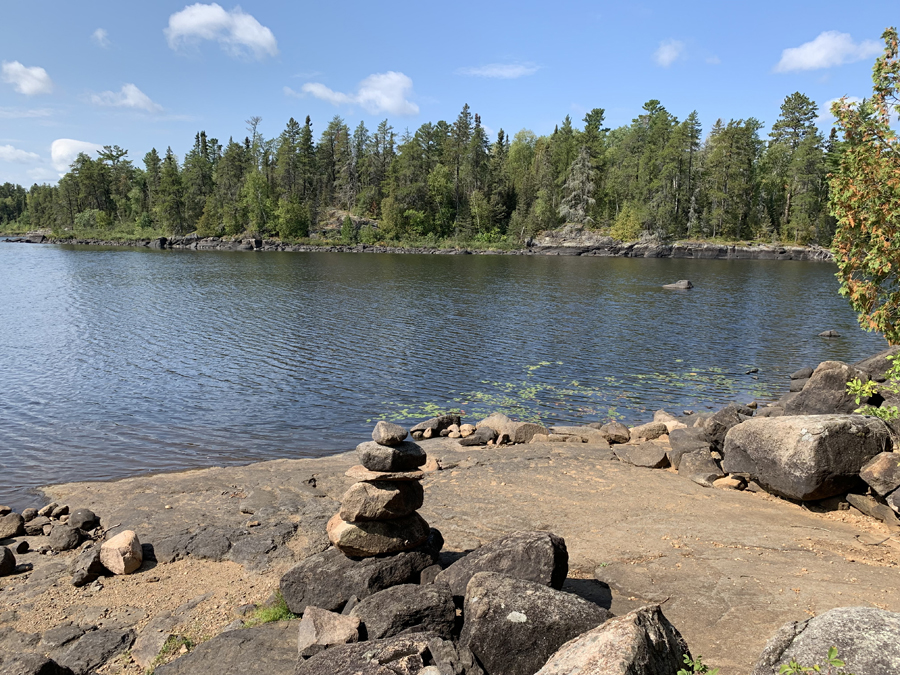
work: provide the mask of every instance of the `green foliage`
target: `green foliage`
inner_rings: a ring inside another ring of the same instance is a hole
[[[620,241],[634,241],[640,238],[643,232],[643,224],[639,208],[635,205],[631,203],[626,203],[622,208],[616,218],[613,226],[610,230],[610,236]]]
[[[884,32],[885,51],[873,68],[873,94],[856,105],[844,98],[832,106],[837,129],[844,135],[838,168],[830,177],[830,207],[838,223],[833,245],[841,285],[840,290],[857,313],[860,325],[867,330],[881,332],[891,345],[900,343],[900,140],[891,125],[893,117],[900,113],[900,63],[897,30],[892,27]]]
[[[804,673],[821,673],[825,675],[853,675],[844,671],[845,662],[838,658],[838,652],[837,647],[833,646],[828,649],[825,666],[817,664],[810,666],[805,666],[800,664],[794,660],[790,660],[789,663],[782,665],[779,670],[779,675],[801,675]]]
[[[873,380],[864,381],[859,378],[855,378],[847,383],[847,393],[854,397],[856,404],[860,405],[863,399],[867,399],[877,393],[889,393],[900,394],[900,357],[890,355],[885,358],[893,363],[887,372],[885,382],[880,385]],[[864,405],[856,409],[857,413],[874,416],[886,421],[891,421],[900,418],[900,409],[896,406],[880,406]]]
[[[698,656],[696,660],[692,660],[689,655],[684,655],[683,660],[686,666],[678,671],[676,675],[717,675],[720,669],[716,668],[710,670],[708,666],[702,663],[702,657]]]
[[[170,635],[166,640],[155,659],[145,671],[145,675],[152,675],[157,667],[168,661],[183,649],[186,651],[193,649],[196,644],[191,638],[183,635]]]
[[[358,238],[357,233],[357,229],[349,215],[344,217],[341,229],[341,238],[343,243],[348,244],[355,244]]]
[[[290,620],[298,617],[290,611],[284,598],[280,591],[276,591],[275,596],[276,600],[274,604],[257,608],[244,623],[245,627],[251,627],[273,622]]]

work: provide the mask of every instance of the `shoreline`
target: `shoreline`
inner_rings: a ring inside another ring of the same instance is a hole
[[[358,244],[352,245],[340,245],[286,244],[278,240],[248,238],[233,240],[216,237],[202,238],[195,236],[126,240],[82,239],[58,239],[41,234],[9,235],[0,234],[4,243],[32,243],[155,249],[165,250],[234,251],[264,251],[322,253],[375,253],[437,255],[467,255],[568,256],[690,259],[705,260],[764,260],[834,262],[830,250],[817,246],[787,246],[763,244],[749,246],[723,245],[704,242],[677,242],[673,244],[654,242],[619,242],[607,237],[592,236],[558,240],[553,236],[547,236],[530,246],[519,249],[494,249],[415,247]]]

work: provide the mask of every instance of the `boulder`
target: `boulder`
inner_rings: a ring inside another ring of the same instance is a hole
[[[646,424],[633,427],[630,430],[630,439],[643,438],[647,440],[652,440],[668,433],[668,429],[664,422],[651,422]]]
[[[426,668],[426,661],[430,661],[429,640],[439,639],[431,633],[413,634],[331,648],[320,653],[305,661],[298,662],[293,675],[419,675]],[[246,672],[262,672],[257,669]]]
[[[38,514],[37,510],[33,508],[27,508],[22,511],[23,518],[26,523],[34,519]]]
[[[553,654],[536,675],[674,675],[684,667],[683,657],[690,654],[688,647],[680,633],[666,618],[657,604],[640,608],[620,617],[612,618],[601,625],[569,641]]]
[[[470,447],[473,446],[481,446],[486,445],[490,442],[494,441],[498,436],[498,432],[489,427],[481,427],[468,435],[464,435],[461,427],[460,435],[463,437],[457,442],[462,446]]]
[[[693,289],[693,284],[688,280],[681,280],[668,284],[662,286],[666,289],[685,290]]]
[[[614,421],[601,426],[600,430],[611,444],[622,443],[627,443],[631,438],[631,432],[625,425],[619,422]]]
[[[101,546],[92,545],[82,551],[78,556],[72,566],[71,571],[73,575],[72,580],[73,586],[80,587],[93,582],[107,571],[101,560],[100,554]]]
[[[753,411],[748,408],[740,408],[730,405],[715,413],[703,422],[703,428],[711,445],[714,450],[721,450],[724,445],[724,440],[727,433],[731,428],[740,424],[752,415]]]
[[[0,671],[6,675],[73,675],[71,670],[61,666],[48,657],[35,653],[23,652],[25,653],[0,653]]]
[[[666,448],[661,445],[650,443],[644,443],[635,445],[629,444],[616,445],[614,449],[615,455],[621,460],[636,466],[650,468],[665,468],[669,466],[670,462]]]
[[[78,509],[70,514],[67,524],[72,527],[80,529],[84,531],[88,531],[93,529],[99,525],[99,518],[90,509]]]
[[[12,538],[24,533],[24,519],[20,514],[12,512],[0,517],[0,540]]]
[[[143,554],[140,542],[136,534],[130,530],[125,530],[103,543],[100,548],[100,560],[104,567],[115,575],[121,575],[130,574],[139,569],[143,561]]]
[[[505,430],[506,427],[514,423],[509,417],[501,413],[494,413],[475,424],[476,429],[484,427],[488,427],[499,433]]]
[[[670,449],[668,453],[671,466],[678,470],[682,456],[687,453],[703,450],[709,452],[711,447],[707,437],[705,429],[701,427],[687,427],[682,429],[676,429],[671,432],[669,436]]]
[[[53,651],[50,655],[59,665],[68,668],[76,675],[92,675],[98,667],[105,663],[114,656],[128,649],[134,641],[135,635],[134,631],[108,628],[102,628],[97,630],[87,632],[77,640],[68,644],[60,649]]]
[[[868,374],[844,363],[835,361],[827,361],[820,364],[800,392],[784,406],[786,415],[819,415],[845,413],[852,413],[861,405],[868,403],[871,399],[863,399],[859,405],[853,396],[847,393],[847,384],[851,379],[859,378],[864,381],[868,380]]]
[[[396,519],[411,514],[423,505],[424,491],[419,481],[372,481],[370,482],[359,482],[352,485],[342,497],[341,502],[340,516],[342,520],[349,522]]]
[[[52,550],[58,552],[70,550],[76,548],[81,540],[81,531],[66,524],[56,524],[53,528],[49,536],[48,543]]]
[[[55,502],[50,502],[52,503],[46,505],[38,510],[37,515],[42,516],[49,517],[54,509],[59,505]]]
[[[339,512],[328,522],[326,530],[332,544],[347,555],[363,557],[394,553],[414,548],[425,542],[429,535],[428,523],[417,513],[392,520],[383,520],[363,521],[352,523],[343,520]]]
[[[892,452],[883,452],[873,458],[862,467],[859,475],[877,494],[883,497],[896,490],[900,485],[900,454]]]
[[[893,366],[893,361],[888,359],[889,356],[893,357],[900,354],[900,346],[894,346],[877,354],[852,364],[854,368],[868,373],[871,379],[880,382],[885,381],[887,371]]]
[[[437,563],[440,548],[435,540],[437,531],[433,529],[428,545],[390,556],[359,559],[349,558],[337,549],[331,548],[321,553],[311,556],[289,570],[280,580],[280,589],[291,612],[301,615],[307,606],[311,605],[332,611],[340,611],[353,596],[363,599],[386,588],[401,584],[418,583],[423,570]]]
[[[713,482],[724,475],[723,472],[712,458],[711,453],[707,450],[698,450],[682,455],[679,465],[678,473],[685,476],[694,482],[704,487],[712,487]]]
[[[156,668],[153,675],[249,675],[254,674],[287,675],[293,672],[297,658],[297,621],[292,621],[268,623],[260,626],[224,632],[195,647],[186,654],[168,664]]]
[[[393,446],[382,445],[374,441],[370,441],[359,444],[356,449],[360,462],[367,470],[379,472],[401,472],[412,471],[423,465],[427,459],[424,450],[414,442],[400,442]]]
[[[396,635],[424,632],[431,632],[445,639],[451,639],[456,619],[456,609],[450,587],[442,583],[434,583],[426,585],[404,584],[386,589],[364,599],[351,610],[350,615],[362,621],[368,640],[392,637]]]
[[[69,507],[66,505],[60,505],[53,509],[50,515],[51,519],[58,519],[65,515],[69,515]]]
[[[435,638],[428,642],[428,647],[435,665],[439,671],[439,675],[485,675],[471,650],[452,641]]]
[[[36,516],[25,523],[24,526],[25,533],[30,536],[39,536],[43,534],[43,528],[47,525],[51,524],[49,517],[43,516]]]
[[[458,426],[461,422],[459,415],[445,415],[433,418],[414,426],[409,430],[414,440],[421,440],[426,437],[425,433],[426,429],[431,431],[430,437],[439,435],[441,431],[449,427],[454,424]]]
[[[463,613],[464,621],[459,643],[471,650],[488,675],[533,675],[557,649],[573,638],[603,623],[612,616],[608,611],[575,595],[555,590],[538,583],[492,572],[479,572],[472,577],[467,586]]]
[[[539,424],[527,422],[515,422],[502,413],[495,413],[475,424],[478,432],[484,429],[492,429],[495,433],[491,440],[495,439],[504,434],[508,437],[508,443],[520,444],[531,443],[535,435],[550,435],[550,430]]]
[[[900,614],[869,607],[844,607],[831,610],[805,621],[787,623],[768,641],[751,675],[775,675],[779,673],[782,665],[795,661],[804,667],[823,666],[823,672],[829,672],[826,658],[830,647],[836,647],[838,656],[845,664],[841,671],[858,675],[888,675],[900,672]]]
[[[329,647],[359,642],[360,619],[353,616],[347,616],[312,606],[307,606],[299,626],[298,639],[298,655],[302,658],[307,658]]]
[[[8,547],[0,546],[0,577],[8,576],[14,572],[16,567],[16,559],[14,554]]]
[[[568,575],[568,553],[564,539],[552,533],[536,531],[532,532],[518,532],[502,537],[482,546],[450,565],[435,577],[435,583],[446,583],[455,597],[463,597],[470,579],[478,572],[495,572],[561,589]]]
[[[877,418],[858,415],[802,415],[749,420],[729,431],[724,450],[723,469],[729,473],[746,473],[766,490],[787,498],[799,500],[817,500],[845,493],[859,484],[859,472],[868,461],[890,447],[890,433],[885,424]]]
[[[407,430],[402,426],[384,421],[379,421],[373,430],[372,435],[373,441],[381,445],[394,446],[399,444],[404,441],[408,434]]]
[[[805,367],[797,371],[796,371],[790,375],[790,380],[808,380],[812,375],[814,371],[813,367]]]

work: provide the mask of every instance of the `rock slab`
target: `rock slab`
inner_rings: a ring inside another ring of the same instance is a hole
[[[362,557],[396,553],[414,548],[425,542],[430,532],[427,522],[417,513],[391,520],[378,520],[354,522],[346,522],[338,512],[328,523],[326,530],[332,544],[347,555]]]
[[[369,640],[386,638],[408,633],[431,632],[445,639],[451,639],[456,619],[456,609],[449,586],[440,583],[424,585],[407,584],[391,587],[364,599],[350,612],[350,616],[358,618],[364,624],[366,635]]]

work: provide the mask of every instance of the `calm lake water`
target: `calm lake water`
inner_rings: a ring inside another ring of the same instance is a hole
[[[470,420],[496,410],[547,423],[583,423],[615,416],[630,422],[647,419],[653,410],[705,409],[736,400],[775,398],[786,390],[790,371],[828,359],[856,361],[887,346],[881,338],[862,332],[838,291],[832,264],[794,262],[492,256],[453,256],[157,251],[0,243],[0,502],[21,508],[38,502],[34,487],[48,483],[97,479],[282,457],[315,456],[349,449],[368,437],[372,422],[383,417],[407,424],[456,407]],[[688,292],[663,290],[661,284],[690,278],[697,288]],[[816,337],[824,329],[837,329],[844,337],[832,341]]]

